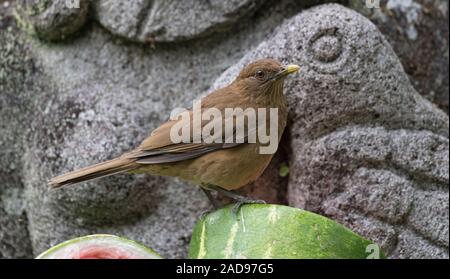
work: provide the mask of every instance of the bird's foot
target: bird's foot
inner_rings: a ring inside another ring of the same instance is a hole
[[[257,200],[242,196],[233,192],[212,184],[206,184],[208,185],[203,185],[202,189],[204,189],[205,193],[210,199],[211,201],[211,195],[208,190],[213,190],[218,192],[235,201],[235,203],[233,207],[232,208],[232,213],[236,218],[241,206],[245,204],[263,204],[267,203],[263,200]]]
[[[265,204],[267,203],[263,200],[256,200],[249,198],[245,197],[241,197],[243,198],[237,199],[232,208],[232,212],[235,217],[237,217],[238,214],[241,207],[242,206],[246,204]]]
[[[207,210],[203,211],[200,215],[200,218],[201,220],[205,218],[206,216],[212,212],[212,210]]]

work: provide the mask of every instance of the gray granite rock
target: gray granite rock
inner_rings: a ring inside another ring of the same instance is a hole
[[[30,99],[30,89],[35,85],[33,81],[34,66],[31,58],[12,16],[5,16],[11,7],[0,5],[0,12],[0,129],[0,254],[0,258],[24,258],[29,257],[32,251],[28,228],[28,222],[25,210],[25,202],[23,194],[24,187],[21,174],[22,159],[21,155],[22,145],[18,139],[26,126],[23,115],[27,108],[26,104]]]
[[[397,258],[426,258],[437,257],[448,258],[449,201],[448,196],[449,174],[449,120],[447,115],[417,93],[411,84],[391,46],[375,26],[363,16],[341,6],[333,4],[314,7],[287,21],[278,28],[275,36],[265,41],[222,75],[214,87],[219,87],[230,81],[243,65],[255,59],[263,57],[274,57],[286,63],[298,63],[302,68],[299,77],[287,79],[286,89],[290,111],[291,124],[288,131],[291,143],[288,201],[292,205],[327,215],[379,243],[389,256]]]
[[[365,1],[357,0],[348,0],[348,6],[362,13],[375,23],[387,39],[400,59],[404,68],[416,90],[422,95],[439,106],[443,111],[448,111],[449,95],[449,25],[449,4],[448,0],[380,0],[380,9],[369,9],[364,5]]]
[[[126,0],[111,1],[107,0],[95,1],[95,13],[98,20],[103,26],[113,33],[121,36],[130,40],[141,42],[168,42],[194,38],[216,31],[222,30],[230,26],[244,16],[248,16],[266,1],[244,0],[229,0],[225,1],[221,0],[200,1],[194,0],[181,1],[165,0],[140,0],[131,2]]]
[[[101,25],[114,34],[129,40],[143,43],[164,42],[170,42],[194,38],[218,31],[227,29],[244,16],[249,16],[265,2],[252,0],[238,1],[234,0],[220,1],[214,0],[204,1],[190,0],[186,1],[150,0],[139,0],[133,1],[119,0],[115,1],[105,0],[92,1],[88,0],[20,0],[19,11],[24,23],[41,38],[49,40],[62,39],[78,30],[85,24],[90,4],[92,2],[92,13]]]
[[[25,42],[19,40],[16,29],[0,33],[0,54],[8,58],[0,61],[1,95],[0,124],[0,182],[0,257],[31,257],[57,243],[77,236],[95,233],[112,233],[142,242],[167,257],[184,257],[194,221],[210,205],[198,188],[171,178],[160,178],[148,175],[120,175],[50,192],[45,183],[53,175],[113,157],[137,145],[150,131],[167,118],[173,107],[190,106],[193,99],[207,92],[218,76],[229,67],[213,87],[221,86],[233,79],[241,67],[255,58],[274,57],[286,63],[299,63],[302,67],[301,75],[287,80],[286,89],[291,109],[290,124],[283,138],[283,146],[260,181],[248,186],[243,192],[275,202],[285,203],[287,183],[289,204],[325,214],[378,242],[391,257],[448,257],[448,116],[417,94],[390,46],[374,25],[362,16],[337,5],[330,5],[313,8],[281,24],[283,20],[297,14],[304,4],[294,0],[267,1],[252,17],[252,10],[234,3],[246,16],[239,15],[239,24],[230,24],[238,18],[223,18],[223,22],[202,22],[212,28],[169,40],[178,40],[210,33],[201,39],[168,44],[129,44],[114,35],[132,34],[133,27],[117,24],[122,18],[106,18],[114,29],[107,32],[95,23],[88,26],[81,35],[62,43],[44,43],[31,37]],[[68,35],[81,27],[80,16],[73,25],[77,27],[67,33],[59,27],[53,29],[51,39]],[[279,166],[288,162],[290,170],[288,179],[278,177]],[[9,15],[7,21],[0,20],[0,28],[12,27]],[[39,31],[32,19],[21,22]],[[211,32],[221,30],[222,23],[231,25],[223,33]],[[153,9],[141,9],[142,15]],[[147,30],[147,24],[141,24],[141,30]]]
[[[264,7],[251,18],[241,21],[242,26],[231,29],[228,33],[212,35],[201,40],[169,45],[155,45],[154,49],[142,44],[128,44],[95,24],[90,25],[81,36],[76,36],[63,43],[49,43],[29,38],[28,42],[35,71],[41,73],[33,76],[46,87],[36,87],[31,93],[30,102],[22,114],[27,126],[23,129],[16,129],[15,144],[8,147],[11,153],[19,154],[22,159],[17,162],[17,181],[11,180],[11,187],[23,187],[22,198],[28,221],[33,254],[37,255],[57,243],[77,236],[95,233],[112,233],[139,241],[153,248],[166,257],[186,257],[187,246],[194,223],[204,210],[209,209],[209,202],[197,187],[169,178],[160,178],[147,175],[120,175],[50,192],[45,182],[54,175],[116,156],[140,143],[152,129],[167,119],[171,110],[178,106],[192,106],[192,100],[207,90],[217,76],[265,38],[286,18],[296,14],[302,9],[303,5],[292,0],[285,0]],[[266,194],[265,199],[276,201],[278,177],[277,165],[272,165],[270,169],[275,178],[266,174],[264,180],[265,193],[274,193],[272,199]],[[7,101],[21,92],[19,87],[12,86],[5,97]],[[2,122],[16,116],[5,111]],[[1,159],[1,166],[8,166],[10,161]],[[7,69],[7,76],[13,76],[15,71]],[[29,249],[22,254],[31,257]],[[14,202],[8,195],[7,201]],[[251,185],[247,191],[253,192]],[[23,141],[27,144],[19,145]]]
[[[203,37],[209,34],[224,32],[234,26],[238,27],[266,2],[267,6],[276,5],[276,1],[257,1],[253,0],[237,1],[203,1],[191,0],[187,1],[145,0],[127,1],[121,0],[117,1],[101,0],[97,1],[83,0],[20,0],[19,2],[24,8],[18,9],[21,16],[21,22],[29,32],[47,40],[61,40],[82,28],[86,21],[89,11],[107,30],[125,39],[151,45],[158,42],[171,42]],[[363,0],[303,0],[302,5],[309,6],[327,2],[340,2],[360,12],[372,20],[380,29],[394,49],[417,91],[445,111],[448,111],[449,89],[448,81],[449,77],[448,63],[449,36],[448,24],[441,24],[449,21],[448,0],[379,0],[379,7],[373,0],[374,6],[370,7]]]
[[[34,34],[43,39],[48,40],[62,40],[76,32],[83,27],[87,19],[90,0],[19,0],[16,6],[20,19],[20,21],[28,31],[29,33]]]

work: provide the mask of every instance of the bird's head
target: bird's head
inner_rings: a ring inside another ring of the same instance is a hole
[[[267,96],[272,94],[281,93],[283,82],[287,75],[298,71],[300,67],[296,65],[283,65],[275,59],[262,59],[251,63],[242,69],[235,82],[239,87],[247,92],[250,92],[259,96]]]

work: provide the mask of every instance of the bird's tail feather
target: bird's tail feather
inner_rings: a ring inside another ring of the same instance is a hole
[[[120,157],[115,159],[114,159],[97,164],[64,174],[53,178],[49,181],[49,185],[54,188],[57,188],[62,186],[74,184],[85,181],[115,174],[136,169],[137,165],[134,160],[126,158]]]

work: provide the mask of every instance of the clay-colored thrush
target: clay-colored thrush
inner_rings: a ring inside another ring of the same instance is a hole
[[[248,133],[244,138],[243,143],[222,143],[188,142],[174,143],[171,137],[171,130],[181,119],[167,121],[152,132],[150,136],[143,141],[139,147],[114,159],[81,169],[54,178],[48,183],[53,187],[59,187],[123,172],[141,173],[146,172],[166,176],[174,176],[199,184],[211,200],[210,190],[221,192],[237,201],[238,205],[252,201],[230,191],[241,187],[256,180],[263,172],[274,154],[261,154],[259,148],[262,144],[258,139],[253,143],[247,140]],[[295,65],[282,66],[278,61],[271,59],[262,59],[247,65],[230,85],[215,91],[201,99],[201,109],[216,108],[224,115],[225,108],[240,108],[244,110],[248,108],[261,109],[278,108],[277,134],[277,146],[286,125],[287,117],[287,107],[285,98],[283,94],[283,81],[288,74],[298,71],[299,67]],[[236,125],[235,116],[232,116],[231,125]],[[227,121],[227,116],[219,120],[223,123]],[[201,121],[201,128],[209,122]],[[269,125],[270,120],[268,118],[265,124]]]

